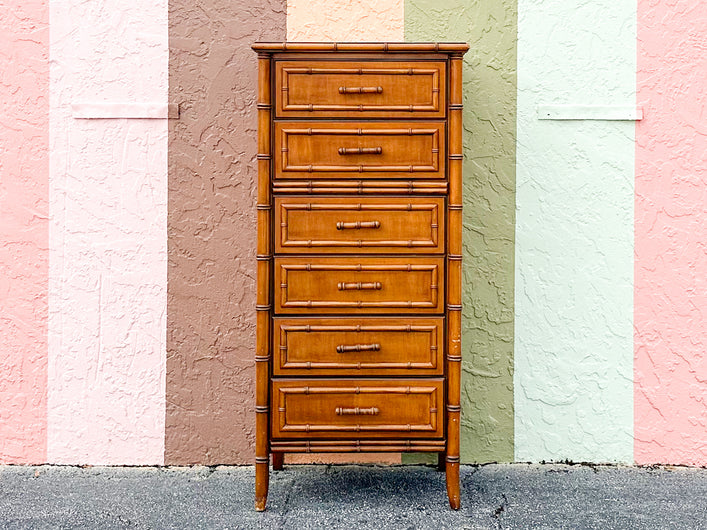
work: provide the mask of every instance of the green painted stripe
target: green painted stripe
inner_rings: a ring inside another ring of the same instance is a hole
[[[463,462],[512,461],[514,455],[513,360],[515,160],[516,140],[516,60],[517,0],[405,0],[405,40],[410,41],[465,41],[472,47],[465,57],[464,82],[464,223],[463,332],[462,425],[461,454]]]

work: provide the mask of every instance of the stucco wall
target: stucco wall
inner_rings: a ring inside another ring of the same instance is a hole
[[[575,460],[706,465],[707,461],[706,299],[705,92],[707,4],[691,0],[563,3],[558,0],[374,0],[140,1],[12,0],[0,10],[0,260],[0,462],[88,464],[219,464],[253,462],[254,422],[256,58],[249,45],[258,40],[461,40],[472,46],[464,61],[464,260],[462,461],[469,462],[524,460]],[[603,105],[568,121],[540,118],[538,105]],[[180,116],[167,120],[168,102],[181,108]]]
[[[540,120],[539,105],[580,105],[635,106],[635,60],[636,20],[635,5],[607,0],[573,4],[557,0],[519,0],[516,268],[515,374],[516,439],[515,454],[516,460],[632,461],[632,345],[634,121],[586,120],[580,112],[573,121]]]
[[[180,107],[180,118],[169,122],[169,277],[168,300],[166,462],[172,464],[200,463],[205,464],[251,462],[254,457],[254,401],[256,181],[256,124],[257,60],[249,45],[258,40],[284,40],[286,10],[284,1],[209,0],[198,4],[185,0],[169,1],[169,98]]]
[[[365,41],[403,41],[404,18],[403,14],[404,0],[287,0],[287,41],[348,41],[352,42]]]
[[[707,71],[707,3],[684,0],[668,3],[639,0],[638,102],[645,109],[645,119],[636,126],[635,269],[635,459],[640,464],[676,462],[707,466],[707,327],[705,313],[707,306],[707,94],[705,75]]]
[[[3,6],[0,10],[0,146],[0,462],[31,463],[44,461],[46,457],[47,307],[48,247],[48,194],[49,64],[49,17],[48,2],[44,0],[30,0],[9,8]]]
[[[166,294],[166,175],[167,137],[166,120],[128,119],[76,119],[71,106],[88,102],[123,104],[166,101],[167,61],[166,2],[162,0],[85,2],[51,0],[50,5],[51,38],[50,143],[50,253],[49,284],[48,461],[55,463],[78,464],[159,464],[163,462],[165,399],[164,387]]]

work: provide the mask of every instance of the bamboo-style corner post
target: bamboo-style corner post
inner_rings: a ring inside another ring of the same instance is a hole
[[[446,480],[448,497],[451,508],[459,510],[460,502],[459,468],[460,462],[460,415],[461,337],[461,320],[462,212],[462,175],[463,159],[462,136],[462,54],[452,54],[450,58],[449,131],[448,161],[449,181],[448,212],[448,253],[447,257],[448,293],[447,352],[447,438],[446,461]]]
[[[269,54],[258,52],[259,83],[257,109],[258,115],[258,148],[257,152],[258,168],[257,213],[258,234],[257,245],[257,296],[256,307],[257,313],[256,360],[256,407],[255,507],[257,511],[264,511],[266,506],[269,478],[269,438],[268,434],[269,414],[269,367],[271,355],[270,332],[271,301],[270,284],[272,253],[271,235],[272,207],[270,184],[271,151],[270,130],[271,100],[271,58]]]

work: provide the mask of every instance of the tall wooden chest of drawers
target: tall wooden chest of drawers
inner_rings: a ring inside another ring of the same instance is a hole
[[[462,111],[462,57],[469,47],[462,43],[255,43],[259,63],[258,126],[258,266],[256,384],[256,509],[265,510],[271,453],[274,469],[282,468],[284,452],[437,452],[446,471],[447,491],[451,508],[459,508],[459,442],[461,341]]]

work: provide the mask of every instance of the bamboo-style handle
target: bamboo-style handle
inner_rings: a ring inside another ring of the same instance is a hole
[[[337,221],[336,226],[337,230],[352,229],[378,229],[381,225],[380,221],[367,221],[347,222]]]
[[[357,407],[351,408],[338,407],[335,409],[337,415],[375,415],[379,414],[380,410],[378,407],[362,408]]]
[[[379,86],[371,87],[365,87],[367,86],[359,87],[350,87],[340,86],[338,90],[340,94],[380,94],[383,92],[383,88]]]
[[[347,155],[370,154],[382,154],[382,147],[375,147],[351,148],[339,147],[338,150],[339,155]]]
[[[357,352],[370,351],[380,351],[380,344],[375,343],[373,344],[367,344],[345,345],[338,345],[335,350],[339,353]]]
[[[348,283],[344,282],[340,282],[337,284],[338,290],[378,290],[382,289],[382,282],[354,282]]]

